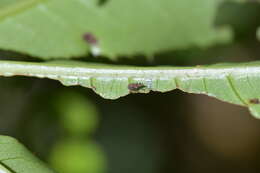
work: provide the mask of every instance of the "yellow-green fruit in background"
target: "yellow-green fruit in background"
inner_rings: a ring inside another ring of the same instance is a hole
[[[50,159],[52,166],[56,171],[63,173],[101,173],[105,172],[106,168],[106,161],[102,151],[101,150],[97,144],[80,140],[66,140],[59,143],[54,146]]]

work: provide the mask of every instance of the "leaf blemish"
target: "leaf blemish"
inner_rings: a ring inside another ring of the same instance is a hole
[[[249,102],[252,104],[260,104],[260,100],[257,98],[252,98],[254,99],[250,99]]]
[[[90,49],[91,53],[95,56],[99,56],[101,52],[98,42],[97,38],[92,34],[92,33],[88,32],[83,35],[83,39],[90,45]]]
[[[142,89],[146,87],[144,84],[140,83],[133,83],[128,85],[128,89],[132,92],[137,92]]]

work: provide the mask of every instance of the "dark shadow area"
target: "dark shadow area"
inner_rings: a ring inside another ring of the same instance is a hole
[[[183,173],[206,172],[225,172],[250,173],[259,172],[260,121],[252,117],[245,108],[225,103],[209,97],[201,95],[186,94],[177,90],[172,92],[163,93],[153,92],[149,94],[134,94],[115,100],[105,100],[89,89],[78,87],[64,87],[59,82],[43,79],[34,79],[19,77],[12,78],[0,78],[1,94],[0,105],[1,113],[0,120],[1,134],[17,137],[24,144],[34,153],[42,159],[47,160],[51,149],[56,140],[63,135],[58,117],[53,109],[53,98],[61,91],[71,91],[80,93],[95,103],[99,111],[100,117],[99,127],[92,137],[100,144],[109,161],[108,173],[134,172],[139,173],[163,173],[174,172]]]

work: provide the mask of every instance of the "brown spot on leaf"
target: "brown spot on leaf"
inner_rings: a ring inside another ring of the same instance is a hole
[[[252,104],[260,104],[260,100],[257,98],[252,98],[254,99],[250,99],[249,102]]]

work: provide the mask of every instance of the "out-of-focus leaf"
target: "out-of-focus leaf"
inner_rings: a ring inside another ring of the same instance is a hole
[[[121,55],[132,55],[141,54],[150,56],[157,52],[187,48],[187,47],[196,46],[204,47],[230,40],[230,31],[222,28],[216,29],[213,27],[216,13],[221,0],[160,0],[155,1],[143,0],[109,0],[101,6],[97,0],[13,0],[8,2],[7,0],[0,0],[0,49],[11,50],[25,53],[46,59],[51,58],[68,58],[86,55],[89,50],[96,55],[100,51],[102,55],[105,55],[111,58]],[[82,38],[88,34],[90,40],[87,41]]]
[[[10,137],[4,136],[0,136],[0,172],[3,173],[36,173],[34,172],[41,173],[54,173],[54,171],[53,171],[48,168],[39,160],[34,156],[23,146],[16,140]]]
[[[1,0],[0,5],[0,16],[3,17],[20,12],[22,10],[26,10],[24,9],[29,8],[31,7],[36,3],[40,2],[40,0]]]

